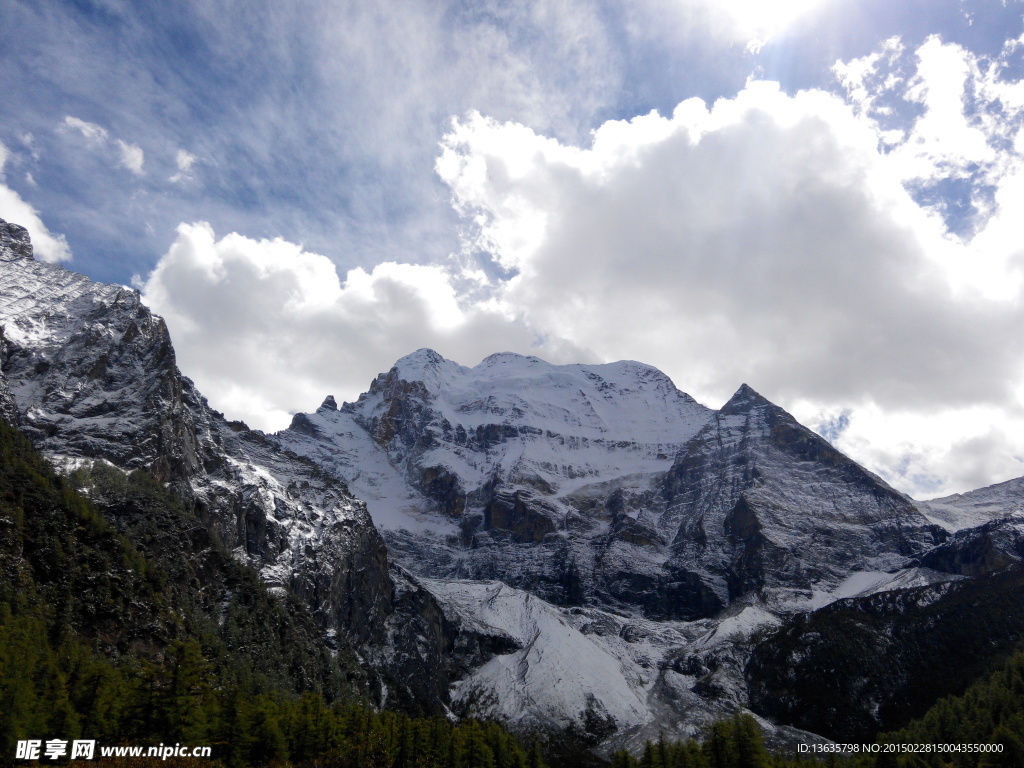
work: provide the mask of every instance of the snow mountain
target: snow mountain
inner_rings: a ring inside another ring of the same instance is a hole
[[[656,369],[634,362],[559,366],[511,353],[492,355],[471,370],[429,350],[418,350],[375,379],[358,401],[337,407],[332,397],[314,413],[296,415],[289,429],[277,435],[286,446],[338,474],[366,503],[397,561],[422,577],[497,580],[562,606],[591,605],[651,619],[689,620],[716,615],[737,599],[754,594],[773,597],[831,590],[853,572],[895,570],[948,535],[906,497],[835,450],[832,446],[744,384],[718,413],[698,404]]]
[[[524,727],[573,728],[611,745],[630,744],[658,734],[691,735],[749,701],[743,670],[752,648],[795,615],[823,607],[836,600],[954,580],[959,574],[929,568],[920,560],[950,535],[910,499],[846,457],[745,384],[718,412],[699,405],[656,369],[635,362],[561,366],[505,352],[468,369],[429,350],[418,350],[378,376],[355,402],[339,405],[330,395],[314,413],[297,414],[278,440],[339,476],[363,499],[391,553],[434,596],[450,623],[507,649],[454,683],[452,711],[500,719]]]
[[[0,220],[0,410],[58,467],[70,468],[99,459],[124,470],[145,469],[169,486],[230,549],[238,560],[253,567],[270,586],[289,589],[304,600],[323,628],[325,643],[350,642],[379,676],[383,695],[414,696],[406,690],[414,684],[416,700],[443,712],[449,680],[441,645],[422,644],[416,635],[395,631],[395,627],[420,627],[420,634],[437,634],[430,624],[430,605],[422,611],[412,598],[418,590],[390,569],[385,546],[363,505],[338,478],[308,460],[291,453],[275,439],[216,413],[178,369],[166,324],[145,307],[134,289],[96,283],[61,266],[35,261],[26,230]]]
[[[195,510],[200,520],[271,586],[297,594],[317,620],[327,647],[351,646],[378,687],[380,703],[436,712],[498,718],[520,729],[564,732],[605,750],[650,738],[694,735],[737,709],[758,708],[764,728],[777,741],[819,738],[790,728],[809,724],[792,679],[746,672],[757,650],[786,637],[822,653],[822,636],[804,628],[837,621],[847,606],[889,605],[884,632],[897,636],[904,603],[969,593],[949,585],[1014,570],[1024,558],[1024,479],[929,503],[913,501],[864,469],[745,384],[717,411],[698,404],[656,368],[628,361],[597,365],[553,365],[536,358],[501,352],[469,369],[426,349],[412,353],[375,378],[357,401],[340,405],[329,395],[315,412],[296,414],[288,430],[266,435],[216,413],[178,368],[168,330],[131,289],[96,283],[61,267],[35,261],[25,229],[0,221],[0,416],[19,427],[59,468],[101,460],[124,470],[146,469]],[[787,708],[766,705],[788,685]],[[874,647],[887,654],[893,644],[878,634]],[[790,646],[780,646],[774,658],[790,658]],[[929,675],[927,664],[907,668]]]

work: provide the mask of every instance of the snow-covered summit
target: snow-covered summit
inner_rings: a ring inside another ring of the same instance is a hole
[[[666,470],[681,447],[706,423],[712,412],[676,388],[669,378],[651,366],[626,361],[599,365],[553,365],[537,358],[508,353],[493,354],[471,369],[446,359],[431,350],[422,349],[400,359],[388,372],[377,376],[366,393],[337,411],[322,407],[315,413],[296,416],[292,428],[281,435],[294,449],[328,463],[356,487],[366,491],[371,510],[385,526],[395,518],[382,498],[363,482],[370,475],[388,474],[380,462],[388,463],[410,488],[401,494],[403,507],[417,488],[426,506],[442,502],[454,492],[462,498],[460,510],[487,505],[483,497],[497,486],[522,483],[552,500],[555,517],[564,506],[560,499],[597,480],[601,482]],[[457,486],[438,488],[438,478],[451,478]],[[368,438],[375,448],[355,446]],[[351,458],[331,461],[332,454]]]
[[[378,380],[391,378],[409,382],[421,382],[431,389],[438,389],[443,387],[465,370],[462,366],[445,358],[430,348],[422,348],[400,358],[387,374],[381,374]]]
[[[934,522],[952,532],[984,524],[996,518],[1007,517],[1024,513],[1024,476],[964,493],[917,503],[922,512]]]
[[[719,411],[721,415],[727,415],[745,412],[756,406],[764,407],[772,405],[767,399],[747,384],[743,383],[722,407]]]
[[[369,419],[388,407],[396,396],[416,390],[448,422],[470,428],[489,423],[528,425],[539,428],[564,430],[567,424],[589,437],[598,438],[611,434],[623,439],[641,438],[649,442],[682,443],[700,427],[711,412],[677,389],[667,376],[651,366],[629,361],[595,365],[555,365],[535,357],[506,352],[491,355],[470,369],[427,349],[421,349],[398,360],[388,373],[380,374],[355,404],[346,404],[345,410]]]

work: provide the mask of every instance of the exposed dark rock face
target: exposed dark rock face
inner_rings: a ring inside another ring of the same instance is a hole
[[[773,637],[756,647],[746,669],[752,710],[774,720],[844,741],[868,741],[878,732],[899,727],[921,714],[941,696],[962,692],[973,680],[1002,661],[1024,637],[1024,570],[1016,569],[999,575],[844,600],[811,614],[797,616]]]
[[[521,543],[539,543],[549,534],[555,533],[556,528],[552,520],[557,511],[546,506],[542,500],[536,499],[530,491],[522,489],[512,490],[499,489],[495,491],[484,510],[484,528],[493,531],[503,531],[509,533],[514,541]]]
[[[385,546],[361,502],[352,497],[342,480],[283,447],[277,440],[215,413],[178,368],[166,324],[141,304],[137,291],[95,283],[62,267],[34,261],[24,229],[0,223],[0,326],[4,327],[0,408],[5,419],[17,422],[36,447],[60,463],[73,465],[83,459],[103,459],[125,470],[145,469],[170,488],[241,561],[256,568],[267,583],[287,587],[304,600],[328,634],[337,633],[384,666],[377,671],[386,678],[399,678],[385,666],[391,657],[377,646],[389,640],[387,624],[400,610],[389,571]],[[426,670],[440,668],[437,657],[420,660]],[[424,705],[443,709],[445,695]]]
[[[22,259],[31,261],[34,257],[33,247],[27,230],[22,226],[4,221],[0,218],[0,261],[12,261]]]
[[[7,346],[2,327],[0,327],[0,419],[13,426],[17,426],[19,422],[19,417],[15,400],[5,375],[3,374],[2,369],[7,357]]]
[[[691,619],[746,595],[769,588],[805,590],[814,585],[834,585],[856,570],[891,570],[945,538],[945,531],[929,522],[915,507],[913,502],[849,459],[745,384],[682,451],[659,490],[666,506],[659,528],[672,536],[671,554],[666,565],[667,572],[684,576],[683,583],[698,581],[702,589],[689,589],[668,605],[667,616]]]
[[[937,570],[972,577],[987,575],[1018,567],[1024,559],[1024,520],[1018,515],[1009,518],[994,520],[977,527],[957,532],[947,541],[924,554],[920,559],[921,565]]]

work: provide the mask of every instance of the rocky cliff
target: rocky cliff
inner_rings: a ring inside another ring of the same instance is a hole
[[[287,450],[277,439],[228,420],[212,409],[178,368],[166,324],[142,305],[136,290],[97,283],[58,266],[35,261],[26,230],[0,221],[0,324],[3,333],[0,408],[56,464],[69,470],[89,460],[102,459],[124,470],[145,469],[169,487],[239,559],[255,568],[268,585],[286,588],[303,599],[320,623],[327,645],[339,636],[352,643],[379,675],[383,697],[395,692],[425,708],[443,712],[449,683],[437,644],[423,643],[417,632],[396,633],[392,625],[419,626],[420,634],[438,631],[424,615],[401,615],[410,607],[390,574],[386,549],[364,506],[333,473]],[[410,658],[423,667],[421,690],[407,692]]]

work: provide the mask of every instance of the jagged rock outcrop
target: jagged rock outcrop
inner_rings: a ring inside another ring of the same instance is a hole
[[[0,261],[30,260],[34,259],[34,251],[28,231],[23,227],[14,223],[9,223],[0,219]]]
[[[817,589],[829,590],[855,571],[892,571],[946,538],[946,532],[920,513],[911,500],[848,458],[745,384],[686,446],[660,487],[666,506],[659,527],[672,540],[665,570],[671,582],[664,615],[678,619],[707,614],[746,594]]]
[[[979,526],[959,531],[952,535],[949,540],[927,552],[920,559],[920,565],[934,570],[974,577],[997,573],[1020,566],[1024,559],[1024,515],[1018,514],[1006,518],[993,520]]]
[[[103,459],[125,470],[144,468],[173,489],[241,560],[255,567],[268,584],[288,588],[305,601],[320,622],[326,636],[342,635],[371,660],[384,680],[398,680],[398,673],[388,666],[397,649],[387,627],[400,607],[384,544],[364,507],[335,475],[286,449],[277,440],[215,413],[178,368],[166,325],[143,305],[136,290],[98,283],[58,266],[34,261],[26,233],[19,227],[0,222],[0,323],[3,339],[0,409],[8,420],[16,419],[37,448],[56,462],[70,467],[84,459]],[[440,692],[448,684],[438,657],[418,660],[437,679],[432,688]],[[406,656],[417,656],[415,634],[400,637]],[[443,711],[447,696],[430,701],[421,696],[419,706]]]
[[[15,400],[6,377],[2,371],[3,364],[7,357],[7,344],[1,327],[0,330],[0,419],[13,426],[17,426],[19,422],[19,417]]]

